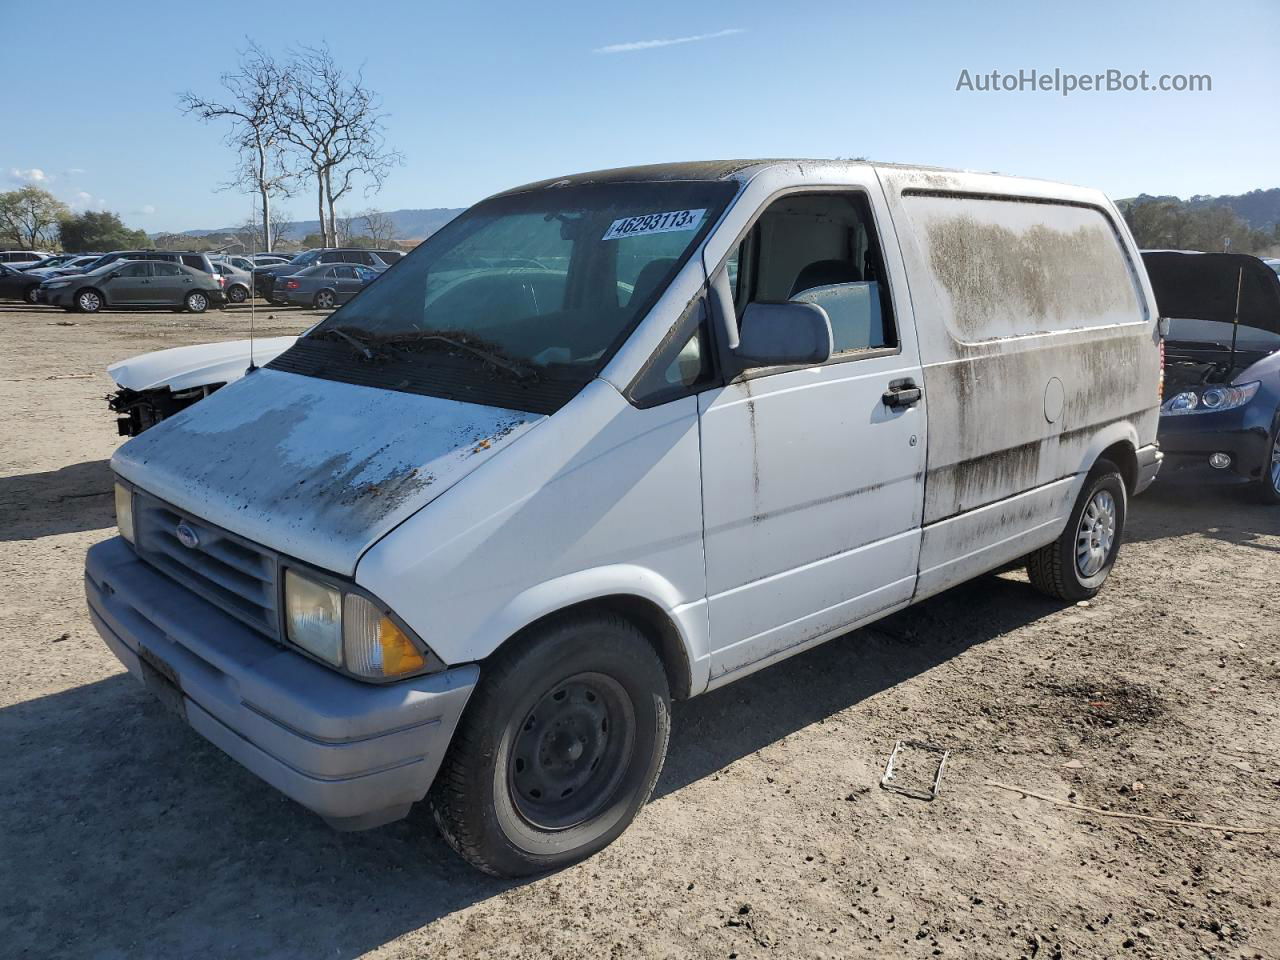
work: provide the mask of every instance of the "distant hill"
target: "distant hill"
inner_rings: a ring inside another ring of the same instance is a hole
[[[419,240],[428,237],[462,212],[464,208],[432,208],[428,209],[403,209],[385,212],[395,226],[400,238],[408,240]],[[296,239],[319,231],[319,220],[292,221],[287,225],[288,235]],[[216,228],[193,229],[180,232],[190,236],[204,236],[234,232],[239,228],[233,225]]]
[[[1274,231],[1280,222],[1280,188],[1254,190],[1240,195],[1195,195],[1186,200],[1173,196],[1155,196],[1144,194],[1118,202],[1122,209],[1132,204],[1150,201],[1165,201],[1175,203],[1187,209],[1194,210],[1225,206],[1230,209],[1253,230]]]

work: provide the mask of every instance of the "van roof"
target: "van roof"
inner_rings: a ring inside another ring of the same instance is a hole
[[[829,168],[835,166],[884,168],[906,172],[919,172],[965,175],[978,173],[988,176],[999,176],[1022,180],[1034,179],[984,171],[971,171],[915,164],[886,163],[869,160],[853,160],[822,158],[762,158],[749,159],[679,162],[622,167],[586,172],[528,183],[499,193],[494,196],[506,196],[554,186],[635,182],[705,180],[712,181],[736,180],[744,183],[764,169],[795,166],[802,175],[806,166]]]

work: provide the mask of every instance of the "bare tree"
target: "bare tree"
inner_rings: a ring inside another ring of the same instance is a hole
[[[401,155],[387,146],[384,134],[385,115],[380,110],[380,99],[365,85],[362,72],[349,75],[334,59],[327,46],[303,47],[295,53],[289,69],[292,81],[284,103],[282,132],[307,160],[317,191],[317,210],[326,245],[337,242],[336,204],[363,180],[366,195],[377,191],[392,168],[402,162]]]
[[[284,104],[293,86],[289,71],[277,64],[273,57],[251,41],[248,48],[240,52],[239,70],[222,74],[220,81],[229,98],[226,102],[202,98],[189,91],[180,96],[180,105],[184,112],[195,115],[206,122],[226,118],[233,125],[225,141],[239,153],[240,165],[233,185],[249,185],[258,193],[261,207],[262,247],[268,251],[273,249],[275,238],[273,230],[272,197],[287,194],[293,173],[289,170],[285,148],[288,142],[281,124]]]
[[[331,214],[330,221],[332,228],[332,235],[335,246],[347,246],[356,234],[357,218],[346,211],[335,215]]]
[[[235,231],[235,237],[243,244],[246,251],[255,252],[263,252],[261,238],[267,234],[262,228],[260,216],[256,212],[244,221]],[[274,248],[278,248],[281,243],[288,242],[293,226],[290,213],[276,203],[270,209],[269,233],[273,239]]]
[[[363,234],[368,237],[376,247],[390,247],[399,239],[399,232],[392,218],[386,213],[376,209],[370,208],[359,216]]]

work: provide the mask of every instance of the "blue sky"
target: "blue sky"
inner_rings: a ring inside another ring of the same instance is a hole
[[[217,189],[233,168],[220,128],[203,125],[176,110],[178,92],[217,93],[219,72],[232,68],[247,35],[282,54],[290,43],[327,42],[344,65],[359,67],[383,98],[390,142],[408,159],[375,198],[355,197],[349,208],[465,206],[501,188],[548,176],[637,162],[754,156],[854,156],[1023,174],[1098,186],[1112,195],[1229,193],[1280,185],[1280,111],[1274,73],[1280,50],[1280,6],[1271,0],[1230,4],[1142,3],[769,2],[520,3],[326,2],[204,5],[197,14],[171,2],[120,5],[62,0],[53,12],[23,14],[24,19],[57,19],[49,42],[7,43],[0,74],[7,101],[0,150],[0,189],[36,181],[75,206],[117,210],[129,224],[152,230],[223,226],[246,219],[250,199]],[[959,72],[1055,68],[1083,74],[1104,71],[1210,74],[1213,90],[1206,93],[957,93]],[[309,187],[283,204],[298,220],[316,216]],[[18,8],[6,7],[5,23],[12,27]]]

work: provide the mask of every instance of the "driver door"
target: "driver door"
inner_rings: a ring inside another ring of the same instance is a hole
[[[148,303],[152,288],[152,263],[145,261],[127,261],[116,270],[111,278],[106,284],[106,296],[113,305],[128,304],[135,305]]]
[[[738,315],[748,303],[793,300],[820,304],[832,320],[834,353],[826,363],[809,367],[747,369],[721,388],[700,393],[705,558],[710,626],[710,682],[762,665],[796,647],[823,639],[909,600],[914,591],[920,544],[926,420],[923,395],[899,406],[893,392],[923,384],[906,291],[890,287],[879,236],[868,194],[854,190],[825,194],[804,193],[776,200],[765,209],[725,266],[736,283],[735,306]]]

